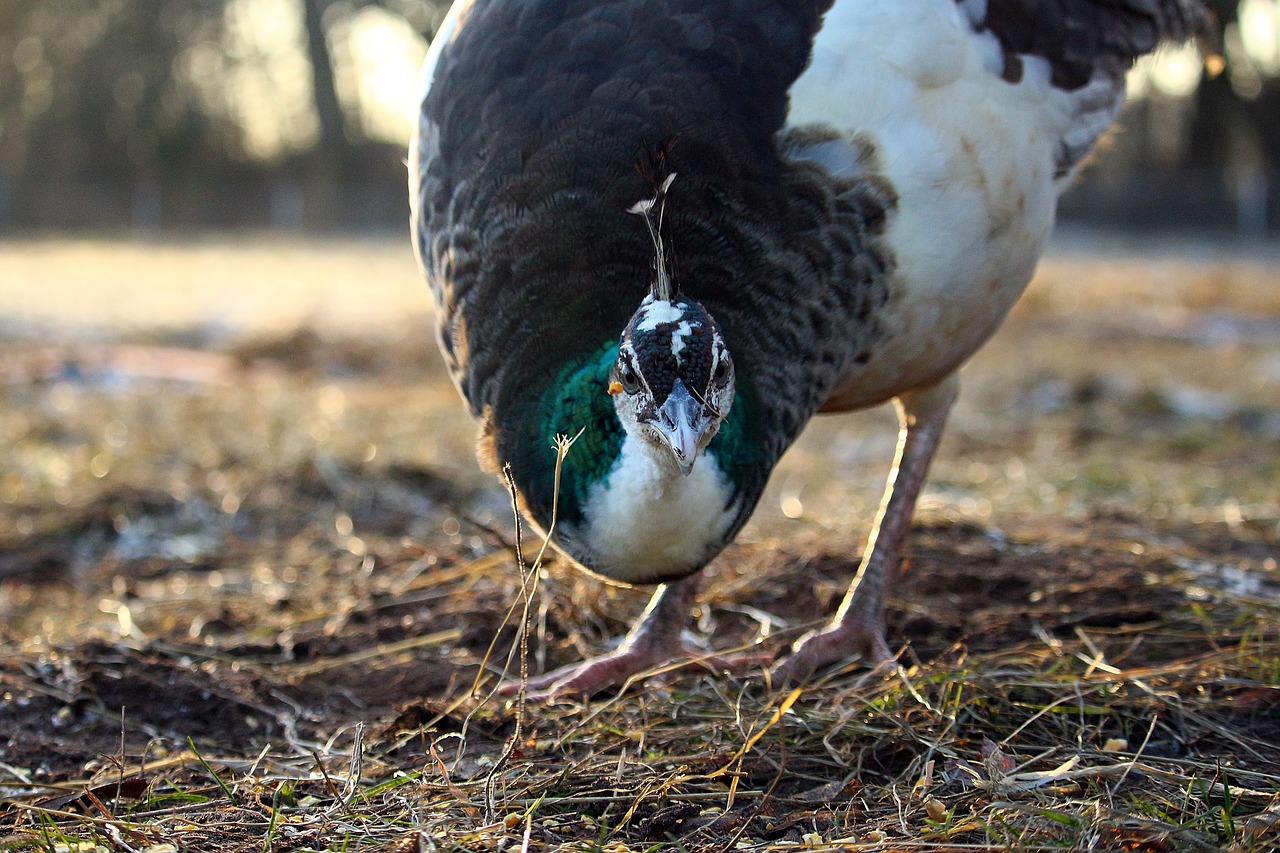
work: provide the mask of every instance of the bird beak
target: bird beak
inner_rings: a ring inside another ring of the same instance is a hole
[[[672,390],[660,410],[660,416],[653,424],[669,444],[678,465],[685,476],[690,475],[700,449],[701,440],[706,428],[702,403],[692,396],[681,380],[677,379]]]

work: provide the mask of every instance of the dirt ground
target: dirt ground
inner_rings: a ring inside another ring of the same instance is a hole
[[[901,670],[869,680],[856,670],[831,674],[797,694],[702,670],[634,685],[620,696],[541,707],[489,695],[517,638],[522,589],[507,495],[473,463],[473,428],[437,360],[425,291],[400,238],[320,241],[261,238],[0,242],[0,850],[196,850],[801,849],[1275,849],[1280,819],[1280,248],[1071,234],[1061,240],[1004,329],[965,371],[963,395],[925,491],[888,618]],[[692,634],[709,649],[758,646],[777,653],[834,608],[855,568],[896,440],[891,412],[819,419],[782,463],[752,523],[709,571]],[[534,578],[527,657],[532,672],[597,653],[626,631],[648,592],[604,586],[550,557]]]

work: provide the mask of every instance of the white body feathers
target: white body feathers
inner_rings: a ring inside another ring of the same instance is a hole
[[[731,487],[712,454],[703,452],[688,477],[681,474],[669,450],[630,434],[624,440],[620,456],[608,478],[592,487],[584,507],[584,522],[579,526],[565,525],[561,530],[565,541],[574,543],[569,550],[587,565],[609,565],[608,577],[621,581],[642,583],[688,573],[688,567],[700,567],[718,550],[739,511],[736,503],[730,503]]]
[[[976,31],[969,17],[985,14],[980,2],[959,6],[952,0],[840,0],[831,8],[815,41],[811,64],[791,89],[790,126],[818,125],[836,130],[850,140],[844,152],[827,143],[801,156],[823,163],[834,172],[864,171],[887,179],[899,201],[888,223],[887,242],[896,262],[886,336],[872,362],[844,379],[828,409],[850,409],[870,405],[938,380],[952,372],[988,338],[1026,287],[1053,223],[1057,195],[1067,179],[1054,177],[1060,150],[1072,134],[1094,140],[1111,121],[1122,97],[1109,77],[1073,93],[1051,87],[1047,63],[1036,57],[1022,57],[1022,80],[1013,84],[1001,78],[1003,57],[994,35]]]

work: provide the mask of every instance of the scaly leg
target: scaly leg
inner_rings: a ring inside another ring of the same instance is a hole
[[[916,502],[958,390],[958,381],[954,373],[936,386],[902,395],[895,399],[901,426],[897,451],[877,518],[871,532],[861,565],[841,604],[828,626],[799,639],[790,655],[774,667],[771,675],[775,684],[802,682],[823,666],[857,658],[876,668],[894,659],[884,635],[884,612],[889,571],[895,567],[910,524]]]
[[[634,675],[685,655],[682,633],[689,620],[700,582],[700,576],[696,574],[687,578],[659,586],[638,621],[618,648],[607,654],[563,667],[528,680],[526,684],[531,699],[546,699],[562,695],[591,695],[607,687],[621,684]],[[501,684],[499,692],[504,695],[513,695],[519,692],[521,684],[517,679]]]

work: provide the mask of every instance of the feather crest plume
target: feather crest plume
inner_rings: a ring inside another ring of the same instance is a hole
[[[655,300],[672,301],[677,297],[678,289],[670,272],[662,230],[668,191],[677,174],[672,172],[659,184],[655,187],[656,192],[652,198],[642,199],[628,208],[628,212],[643,217],[651,237],[655,252],[655,279],[650,290]]]

